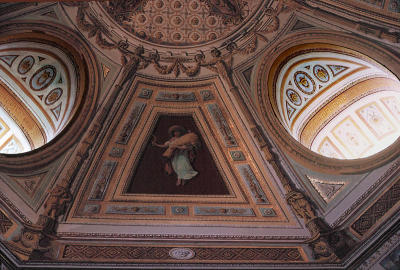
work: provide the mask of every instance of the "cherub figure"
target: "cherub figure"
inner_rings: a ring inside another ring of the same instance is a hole
[[[195,157],[195,149],[200,147],[200,142],[198,136],[194,132],[188,131],[183,127],[179,125],[174,125],[169,128],[168,132],[171,138],[163,144],[157,144],[155,135],[153,138],[152,145],[162,148],[167,148],[162,156],[168,160],[165,166],[165,170],[169,175],[175,172],[177,179],[176,186],[184,186],[187,181],[195,177],[199,173],[193,169],[192,164]]]

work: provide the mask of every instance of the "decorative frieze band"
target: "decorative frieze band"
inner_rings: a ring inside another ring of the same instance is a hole
[[[241,165],[237,165],[237,167],[242,177],[245,181],[251,193],[253,198],[257,204],[269,204],[269,202],[255,175],[253,171],[249,165],[247,164],[243,164]]]
[[[304,262],[305,260],[299,248],[293,247],[280,247],[246,248],[213,248],[199,247],[181,248],[178,251],[176,247],[131,246],[101,246],[79,245],[66,245],[62,257],[66,259],[104,261],[121,261],[119,260],[131,261],[152,260],[163,261],[180,260],[189,263],[193,261],[235,262],[239,261],[264,262]]]
[[[11,220],[1,211],[0,212],[0,234],[5,234],[10,228],[13,224]]]
[[[165,208],[161,206],[133,206],[109,205],[106,209],[106,213],[109,214],[120,214],[139,215],[164,215],[165,213]]]
[[[368,232],[386,213],[400,201],[400,179],[387,191],[370,207],[351,225],[352,229],[362,236]]]
[[[204,91],[200,91],[200,94],[204,102],[205,101],[214,100],[214,96],[212,92],[209,90],[202,90]]]
[[[117,162],[115,161],[105,161],[100,169],[95,182],[92,188],[92,190],[89,197],[89,200],[103,200],[105,192],[117,164]]]
[[[231,151],[230,154],[233,161],[242,161],[246,160],[245,156],[244,156],[243,152],[239,151]]]
[[[195,215],[216,216],[255,216],[253,209],[249,208],[233,208],[213,207],[195,207],[194,210]]]
[[[133,104],[133,108],[127,120],[124,125],[122,130],[116,142],[116,143],[121,144],[127,144],[128,141],[140,118],[141,115],[146,105],[145,103],[141,102],[136,102]]]
[[[175,92],[168,92],[162,91],[157,94],[156,100],[159,101],[178,102],[192,102],[197,100],[195,94],[192,92],[187,93]]]
[[[154,90],[148,89],[142,89],[138,96],[141,98],[148,99],[150,99],[152,95],[153,91]]]
[[[217,104],[208,104],[207,107],[215,123],[218,128],[219,132],[223,138],[224,142],[227,147],[233,147],[237,146],[237,143],[232,131],[222,112],[218,106]]]

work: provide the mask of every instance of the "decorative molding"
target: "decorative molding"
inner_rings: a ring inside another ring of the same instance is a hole
[[[1,201],[7,205],[12,211],[16,213],[18,217],[22,219],[24,223],[28,224],[32,224],[32,220],[31,222],[11,201],[7,196],[0,191],[0,197]]]
[[[324,200],[325,202],[329,202],[333,200],[347,184],[346,182],[342,181],[332,181],[319,179],[307,175],[307,177],[310,181],[313,186]]]
[[[112,205],[108,205],[106,209],[106,213],[109,214],[117,214],[138,215],[164,215],[165,213],[165,208],[162,206],[134,206]]]
[[[10,178],[16,182],[23,190],[25,190],[28,195],[32,197],[35,193],[37,189],[40,184],[42,179],[46,176],[47,172],[45,172],[38,174],[19,177],[15,176],[10,176]]]
[[[160,91],[162,92],[158,92],[156,99],[158,101],[178,102],[193,102],[197,100],[195,95],[193,92],[187,93],[172,92]]]
[[[83,214],[98,214],[100,211],[101,206],[97,204],[86,204],[83,209]]]
[[[244,152],[238,151],[231,151],[230,154],[233,161],[245,161],[246,159],[243,153]]]
[[[12,227],[13,223],[1,210],[0,212],[0,234],[4,234]]]
[[[333,228],[337,227],[340,224],[358,207],[363,203],[365,199],[371,195],[384,181],[386,181],[389,176],[394,172],[399,172],[400,166],[400,160],[396,162],[384,173],[384,175],[379,178],[373,185],[369,187],[367,191],[365,192],[346,210],[332,225]]]
[[[111,157],[119,158],[122,157],[123,153],[124,153],[124,149],[123,148],[113,147],[110,152],[109,155]]]
[[[133,106],[133,108],[127,120],[124,125],[122,130],[116,142],[116,143],[121,144],[127,144],[131,135],[137,124],[146,105],[146,103],[140,102],[135,102]]]
[[[142,89],[138,96],[138,97],[146,99],[150,99],[152,95],[153,91],[154,90],[148,89]]]
[[[370,269],[374,266],[380,261],[381,261],[383,257],[389,254],[393,248],[397,246],[400,242],[400,231],[398,231],[388,240],[375,252],[374,252],[372,256],[368,258],[365,262],[360,265],[358,269],[361,270],[366,270]]]
[[[203,100],[203,101],[207,101],[214,100],[214,96],[212,92],[213,91],[207,90],[203,90],[199,92],[201,93],[200,94]]]
[[[170,256],[171,249],[177,247],[163,247],[141,246],[112,246],[66,245],[61,258],[68,259],[81,260],[114,261],[129,260],[133,261],[148,260],[166,261],[178,259]],[[248,261],[255,262],[259,261],[268,262],[304,262],[305,260],[299,248],[291,248],[287,247],[281,248],[275,247],[261,248],[213,248],[191,247],[188,255],[194,253],[192,258],[185,261],[179,258],[180,262],[201,261],[215,261],[219,262],[224,261],[232,262],[239,261]]]
[[[260,212],[261,212],[262,216],[267,217],[273,217],[277,216],[277,215],[274,209],[272,208],[259,208]]]
[[[219,132],[223,139],[226,146],[229,147],[234,147],[238,145],[231,129],[223,114],[221,110],[218,106],[217,104],[208,104],[207,107],[217,127]]]
[[[214,216],[255,216],[253,209],[249,208],[233,208],[213,207],[195,207],[194,210],[195,215]]]
[[[195,252],[191,249],[187,248],[174,248],[169,251],[169,256],[175,259],[182,260],[188,260],[194,257],[195,256]]]
[[[364,236],[377,222],[381,220],[381,218],[385,216],[387,212],[393,208],[400,200],[400,179],[387,191],[371,206],[351,225],[351,228],[359,234],[359,235]]]
[[[250,166],[247,164],[243,164],[245,165],[237,165],[237,167],[242,177],[245,181],[251,193],[254,200],[257,204],[269,204],[269,202],[254,173]]]
[[[184,206],[172,206],[171,209],[171,213],[175,215],[188,215],[189,211],[188,207]]]
[[[92,190],[89,197],[89,200],[103,200],[104,195],[107,188],[112,175],[117,165],[117,161],[104,161],[104,162],[99,171],[95,182],[92,188]]]

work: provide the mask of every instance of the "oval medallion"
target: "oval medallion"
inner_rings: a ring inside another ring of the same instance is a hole
[[[19,64],[17,69],[18,73],[23,75],[30,71],[33,66],[35,62],[34,58],[31,56],[27,56],[22,59],[22,60]]]
[[[192,258],[195,256],[195,252],[192,250],[188,248],[174,248],[169,251],[170,258],[171,257],[175,259],[182,260],[187,260]]]
[[[328,82],[330,78],[328,71],[322,66],[320,65],[315,65],[313,68],[313,72],[315,77],[320,81],[324,83]]]
[[[300,95],[292,89],[287,89],[286,92],[286,94],[288,98],[294,105],[299,106],[303,103],[302,102]]]
[[[45,104],[47,105],[51,105],[55,103],[55,102],[59,100],[62,95],[63,91],[61,88],[56,88],[52,90],[51,90],[47,96],[46,96],[45,100]]]
[[[310,76],[306,73],[302,71],[297,71],[294,75],[294,80],[297,87],[304,93],[310,95],[314,93],[316,88],[315,83]]]
[[[30,81],[30,86],[33,90],[38,91],[42,90],[49,86],[54,80],[56,76],[56,69],[55,67],[50,65],[46,65],[39,69],[32,77]]]

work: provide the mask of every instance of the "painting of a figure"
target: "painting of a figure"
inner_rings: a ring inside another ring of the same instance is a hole
[[[186,131],[184,127],[177,125],[172,125],[168,130],[169,135],[171,138],[162,145],[156,142],[156,138],[154,135],[154,140],[152,141],[152,145],[162,148],[167,148],[167,150],[161,155],[169,160],[165,164],[165,170],[167,174],[171,175],[174,171],[177,176],[177,180],[176,185],[185,185],[186,182],[196,176],[198,172],[194,170],[191,164],[195,157],[195,152],[200,146],[200,142],[198,136],[194,133],[190,131]]]
[[[222,178],[206,145],[202,140],[201,136],[192,116],[178,115],[161,115],[158,120],[154,128],[153,132],[135,169],[132,181],[128,189],[127,193],[158,194],[185,194],[189,195],[198,194],[210,195],[219,194],[229,194]]]

